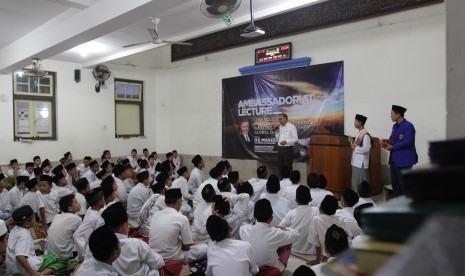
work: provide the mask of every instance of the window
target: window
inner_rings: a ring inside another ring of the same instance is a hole
[[[19,72],[13,73],[13,94],[14,126],[14,140],[20,139],[49,140],[56,140],[56,108],[55,104],[56,88],[56,72],[48,72],[47,76],[37,77],[29,77]]]
[[[117,79],[115,77],[115,123],[116,137],[129,137],[144,136],[143,104],[143,82],[135,80]]]

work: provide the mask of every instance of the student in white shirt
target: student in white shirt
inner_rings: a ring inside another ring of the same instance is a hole
[[[280,185],[279,178],[275,175],[271,175],[268,179],[266,186],[266,192],[261,194],[260,199],[265,198],[269,200],[272,206],[273,210],[273,219],[270,225],[278,225],[281,221],[291,209],[290,208],[290,202],[285,198],[279,195]],[[295,203],[295,198],[294,201]]]
[[[148,187],[149,183],[149,174],[146,170],[138,174],[137,177],[139,183],[129,192],[127,204],[127,213],[130,219],[137,222],[140,211],[145,202],[149,199],[150,195],[150,191]]]
[[[108,228],[108,226],[103,225],[92,231],[89,237],[89,248],[92,254],[92,258],[86,259],[80,266],[76,272],[75,276],[88,276],[92,275],[105,276],[117,276],[119,275],[115,270],[112,265],[119,256],[121,252],[120,242],[112,230]]]
[[[80,205],[81,207],[77,214],[78,215],[82,218],[83,218],[86,213],[87,209],[87,202],[85,198],[85,196],[90,190],[90,186],[88,181],[87,178],[80,178],[80,179],[76,181],[74,185],[77,191],[75,194],[76,199]]]
[[[74,244],[73,235],[78,228],[82,223],[82,219],[75,213],[80,210],[81,206],[76,199],[74,194],[70,194],[60,199],[59,203],[61,214],[56,215],[48,231],[47,246],[47,253],[55,255],[64,258],[73,258],[77,256],[77,250]]]
[[[76,192],[76,190],[74,186],[75,181],[76,181],[80,178],[78,174],[78,172],[76,168],[76,164],[74,162],[70,162],[72,163],[69,163],[65,166],[66,172],[67,187],[71,189],[74,192]]]
[[[251,197],[251,201],[256,202],[260,199],[260,196],[265,190],[267,180],[266,178],[268,173],[267,170],[266,166],[262,166],[258,167],[256,172],[258,176],[247,181],[252,185],[254,191],[254,195],[252,196]]]
[[[270,225],[273,217],[273,211],[270,202],[266,199],[260,199],[255,205],[254,212],[256,220],[255,225],[246,224],[241,227],[239,232],[242,240],[249,242],[254,250],[255,259],[259,267],[266,266],[272,266],[278,269],[282,272],[285,268],[285,265],[279,260],[277,251],[280,247],[289,245],[295,242],[299,237],[299,233],[295,230],[291,228],[287,228],[276,226],[274,227]],[[282,260],[286,262],[287,264],[287,260]]]
[[[175,167],[175,169],[176,171],[180,169],[182,165],[181,157],[178,154],[177,150],[173,150],[172,152],[173,156],[173,163]]]
[[[326,232],[324,241],[325,245],[325,249],[328,256],[329,256],[328,261],[335,259],[334,255],[335,256],[344,251],[349,249],[349,245],[348,241],[349,239],[344,229],[337,226],[338,225],[332,224]],[[312,266],[312,270],[314,271],[315,275],[319,276],[328,275],[322,271],[323,267],[326,264],[322,263]]]
[[[21,175],[23,176],[27,176],[29,179],[34,178],[34,172],[33,174],[34,167],[34,163],[32,162],[27,162],[25,165],[25,169]]]
[[[212,185],[208,184],[202,188],[201,193],[203,201],[200,203],[194,211],[194,221],[192,227],[192,234],[193,240],[199,241],[203,241],[208,239],[208,234],[206,230],[206,221],[212,213],[212,205],[214,201],[216,194],[215,190]]]
[[[41,167],[43,171],[43,174],[45,174],[49,175],[53,177],[52,173],[51,172],[52,166],[51,162],[47,159],[46,159],[42,162]]]
[[[287,187],[292,185],[292,183],[290,179],[291,169],[287,166],[283,166],[281,169],[280,176],[281,174],[280,188],[279,195],[283,196],[285,191]]]
[[[39,212],[41,220],[43,233],[47,233],[49,225],[51,224],[54,218],[58,213],[57,199],[54,193],[51,193],[52,185],[52,178],[47,175],[42,175],[39,184]]]
[[[16,185],[12,188],[11,188],[9,192],[10,198],[10,204],[12,209],[18,208],[20,203],[26,192],[26,187],[25,185],[29,178],[28,176],[18,176],[16,179]]]
[[[14,180],[24,172],[19,166],[17,159],[11,159],[9,163],[11,168],[6,172],[6,175],[9,176],[13,177]]]
[[[8,242],[8,237],[9,235],[6,222],[5,221],[0,219],[0,253],[3,254],[5,253],[7,248]],[[1,261],[4,262],[4,260]]]
[[[361,230],[363,226],[362,224],[361,215],[361,214],[364,209],[373,207],[375,206],[371,203],[364,203],[354,208],[354,217],[357,222],[357,223]],[[367,236],[363,234],[363,231],[361,234],[353,238],[352,242],[352,246],[356,247],[356,244],[358,244],[366,240],[367,238]]]
[[[139,232],[142,236],[147,237],[149,236],[149,231],[150,223],[152,219],[154,213],[163,209],[157,203],[159,198],[163,198],[164,202],[165,186],[163,183],[156,183],[151,185],[151,189],[153,193],[149,199],[145,202],[140,211],[138,220],[139,228]]]
[[[334,216],[338,208],[338,204],[337,200],[334,196],[328,195],[321,201],[320,214],[316,216],[314,216],[310,224],[310,232],[308,238],[308,242],[315,245],[316,251],[316,259],[307,263],[307,264],[312,265],[318,264],[326,261],[329,256],[328,255],[325,250],[325,244],[324,240],[326,232],[330,226],[334,224],[342,228],[346,231],[348,237],[352,238],[352,234],[344,225],[339,219],[338,217]]]
[[[205,243],[200,243],[194,244],[188,218],[178,212],[182,204],[182,194],[180,189],[170,189],[165,192],[165,198],[166,208],[154,214],[150,226],[150,239],[149,246],[162,256],[164,260],[183,260],[187,258],[189,262],[205,258],[208,247]]]
[[[210,178],[206,180],[201,184],[200,185],[197,190],[194,194],[194,198],[193,203],[194,210],[203,202],[202,195],[202,189],[208,184],[210,184],[218,195],[220,191],[217,186],[218,181],[223,178],[221,172],[222,174],[222,168],[217,167],[215,166],[209,171]],[[192,174],[191,177],[192,179]]]
[[[41,166],[41,162],[42,164],[40,156],[36,156],[33,158],[34,168],[40,168]]]
[[[316,173],[312,172],[307,177],[307,184],[310,188],[310,192],[311,194],[312,200],[310,204],[311,206],[319,208],[322,201],[325,197],[326,195],[330,195],[333,196],[333,194],[329,191],[328,191],[323,188],[320,188],[324,185],[320,184],[320,177],[321,176]]]
[[[43,173],[43,171],[41,167],[36,167],[38,168],[34,168],[33,171],[34,179],[35,177],[38,182],[40,179],[40,177]]]
[[[239,179],[239,172],[237,171],[232,171],[228,173],[228,178],[232,186],[231,190],[232,190],[233,193],[237,193],[237,189],[242,182],[243,181]]]
[[[90,162],[88,166],[90,168],[86,172],[82,174],[82,177],[87,178],[88,182],[91,183],[97,179],[96,174],[99,170],[100,167],[99,166],[98,162],[95,160],[94,160]]]
[[[105,206],[105,202],[103,197],[103,193],[101,188],[97,188],[92,190],[86,195],[86,199],[90,207],[90,209],[85,213],[84,219],[82,223],[78,228],[73,235],[74,243],[80,257],[83,258],[85,254],[88,247],[89,237],[93,231],[104,224],[104,220],[103,220],[99,211]]]
[[[295,200],[296,196],[296,191],[299,186],[300,186],[300,182],[301,178],[300,171],[295,170],[291,172],[290,177],[290,178],[292,185],[287,187],[286,188],[283,194],[284,197],[289,201],[289,205],[291,210],[296,208],[297,204]]]
[[[62,172],[58,172],[53,178],[53,183],[56,185],[53,185],[52,191],[55,196],[57,201],[58,201],[63,197],[72,193],[73,193],[73,189],[72,191],[67,185],[66,177],[65,176]]]
[[[229,229],[227,221],[220,217],[212,214],[207,221],[207,230],[209,235],[213,242],[210,245],[208,249],[207,256],[208,263],[206,273],[207,276],[221,275],[224,276],[237,276],[235,275],[247,276],[256,275],[259,270],[256,263],[252,247],[249,242],[231,239],[232,235]]]
[[[148,161],[149,157],[149,152],[147,148],[144,148],[143,150],[143,154],[140,158],[140,159]]]
[[[131,153],[127,158],[129,161],[129,163],[133,169],[137,169],[138,168],[137,159],[137,150],[132,148]]]
[[[21,207],[20,207],[12,213],[13,220],[16,226],[11,231],[8,239],[8,243],[6,253],[6,258],[5,262],[7,270],[7,275],[19,274],[24,275],[48,275],[53,274],[51,270],[47,268],[38,273],[43,261],[42,258],[36,256],[34,248],[34,244],[31,233],[29,229],[34,227],[35,223],[35,216],[33,211],[30,206],[26,205]]]
[[[29,191],[26,194],[21,200],[19,205],[21,206],[28,205],[32,208],[35,214],[39,214],[39,193],[38,195],[37,191],[39,188],[39,183],[36,178],[33,178],[26,182],[26,187]]]
[[[248,194],[244,193],[239,195],[231,194],[227,197],[216,195],[213,200],[214,202],[211,208],[211,214],[215,214],[221,217],[226,220],[229,226],[231,238],[239,239],[239,229],[242,225],[247,214],[248,205],[250,198]]]
[[[190,177],[188,182],[189,190],[195,195],[199,187],[203,182],[203,178],[204,178],[202,171],[202,170],[205,166],[205,163],[201,156],[197,154],[197,155],[193,157],[192,162],[194,166],[190,174]]]
[[[126,178],[126,168],[122,165],[118,164],[113,168],[113,172],[117,187],[116,194],[116,198],[124,204],[122,205],[126,205],[128,195],[124,181]]]
[[[186,166],[183,166],[177,170],[178,178],[174,180],[172,184],[172,188],[180,188],[183,195],[183,204],[181,208],[181,212],[186,215],[190,213],[192,209],[190,205],[189,206],[189,201],[191,201],[191,203],[195,196],[189,193],[188,182],[190,175],[189,171],[188,171]]]
[[[247,181],[238,186],[237,190],[237,194],[241,194],[245,193],[249,195],[250,199],[254,194],[254,191],[252,185]],[[254,222],[255,221],[254,212],[254,208],[255,204],[253,201],[249,200],[248,206],[247,210],[248,208],[247,214],[244,220],[245,223],[249,224]]]
[[[132,276],[141,275],[154,276],[158,276],[158,270],[164,266],[164,260],[160,255],[150,248],[148,244],[139,239],[132,238],[128,238],[129,229],[128,216],[123,206],[119,201],[106,209],[102,214],[105,223],[116,235],[119,240],[121,247],[121,254],[112,264],[118,274]]]
[[[63,162],[62,163],[60,159],[60,162],[65,165],[70,163],[73,162],[73,154],[72,156],[71,151],[70,153],[69,151],[65,153],[63,158]]]
[[[105,172],[108,174],[112,174],[113,169],[114,165],[108,160],[103,161],[100,165],[101,170],[107,171]]]
[[[153,155],[149,155],[148,160],[148,169],[147,169],[152,180],[156,177],[156,173],[155,168],[156,167],[155,160]]]
[[[83,163],[79,164],[77,168],[78,175],[80,178],[84,177],[84,174],[90,170],[90,163],[92,159],[90,156],[85,156],[83,159]]]
[[[362,181],[369,181],[369,162],[370,152],[372,140],[370,135],[364,127],[367,117],[359,114],[356,114],[354,121],[354,127],[359,130],[357,134],[354,139],[349,135],[348,140],[351,145],[352,150],[353,150],[351,162],[352,170],[352,177],[351,182],[353,190],[356,190],[358,185]]]
[[[0,219],[5,220],[9,219],[11,215],[10,211],[12,211],[10,196],[10,195],[6,188],[6,180],[5,176],[2,172],[0,175]]]
[[[371,188],[370,183],[369,183],[366,181],[362,181],[358,186],[357,188],[357,192],[359,196],[359,200],[354,206],[354,208],[366,203],[370,203],[376,206],[376,203],[370,198],[371,192]]]
[[[294,242],[291,250],[294,253],[309,255],[315,255],[315,247],[310,243],[308,241],[309,232],[310,228],[310,224],[314,216],[319,214],[318,208],[310,206],[309,204],[312,200],[310,192],[308,187],[301,185],[296,189],[296,201],[298,205],[295,209],[291,210],[283,219],[279,224],[280,226],[289,227],[298,231],[300,235],[298,240]]]
[[[97,179],[89,184],[91,190],[95,188],[100,187],[100,185],[103,179],[104,179],[110,174],[106,172],[107,171],[102,169],[95,174],[95,175]]]

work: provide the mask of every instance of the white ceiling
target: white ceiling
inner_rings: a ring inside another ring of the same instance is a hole
[[[0,0],[0,68],[1,72],[12,72],[30,64],[33,57],[37,57],[41,59],[53,59],[72,62],[88,66],[121,58],[143,52],[149,58],[157,58],[156,51],[146,51],[164,45],[156,45],[152,44],[125,49],[122,45],[151,40],[146,28],[154,27],[148,16],[157,17],[161,19],[159,26],[159,34],[161,38],[169,40],[185,40],[227,28],[221,19],[214,19],[203,16],[199,9],[200,0],[44,0]],[[255,17],[258,19],[308,5],[319,0],[254,0]],[[241,24],[250,20],[248,0],[243,0],[241,6],[233,15],[235,21],[234,25]],[[89,41],[89,51],[86,55],[74,48]]]

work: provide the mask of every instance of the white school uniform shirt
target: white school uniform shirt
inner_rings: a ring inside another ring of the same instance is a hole
[[[102,276],[117,276],[119,275],[111,265],[101,262],[97,260],[92,257],[93,258],[86,259],[79,267],[79,268],[76,273],[75,276],[91,276],[95,275]]]
[[[194,194],[194,198],[193,202],[194,210],[200,203],[204,202],[203,198],[202,197],[202,191],[204,187],[208,184],[211,184],[214,189],[216,193],[216,194],[220,194],[220,192],[217,186],[218,180],[214,179],[210,177],[210,178],[206,180],[199,186],[197,190]]]
[[[290,179],[288,178],[283,178],[280,182],[280,191],[278,193],[279,195],[284,196],[284,192],[286,188],[286,187],[291,186],[292,186],[292,183]]]
[[[234,194],[229,195],[230,203],[233,207],[232,212],[224,217],[228,224],[231,229],[231,236],[236,239],[239,239],[239,230],[243,223],[246,219],[248,214],[248,209],[250,198],[251,197],[247,194],[244,193],[239,195],[232,195]]]
[[[104,221],[99,211],[91,210],[93,209],[88,209],[84,217],[82,224],[78,228],[73,235],[74,243],[80,256],[84,256],[88,247],[88,241],[91,234],[94,230],[103,225],[104,225]]]
[[[298,138],[297,130],[294,124],[287,122],[285,126],[279,125],[279,132],[275,134],[276,139],[279,147],[284,147],[293,146],[297,142]],[[286,145],[280,145],[279,142],[284,140],[285,142],[286,140]]]
[[[119,233],[115,233],[120,243],[121,249],[121,253],[117,259],[111,264],[119,275],[134,276],[142,275],[147,276],[159,276],[158,269],[164,266],[164,260],[160,255],[150,248],[148,244],[139,239],[129,238],[125,235]]]
[[[73,193],[73,191],[66,186],[62,187],[56,185],[52,187],[51,194],[52,192],[55,196],[57,200],[58,203],[59,201],[59,200],[65,196]]]
[[[77,190],[74,186],[72,180],[72,176],[68,174],[66,174],[67,185],[65,187],[73,191],[73,192],[77,192]]]
[[[129,163],[134,170],[138,168],[137,161],[137,159],[133,158],[132,158],[131,154],[130,156],[127,156],[127,158],[129,161]]]
[[[146,201],[150,198],[150,195],[149,188],[145,186],[141,183],[139,183],[133,188],[132,188],[128,195],[127,204],[127,213],[130,219],[132,219],[137,220],[141,209]]]
[[[318,188],[310,188],[310,191],[312,200],[310,203],[310,205],[318,208],[320,207],[321,203],[325,197],[325,196],[329,195],[333,195],[333,193],[327,190]]]
[[[6,176],[14,176],[14,171],[13,169],[9,169],[6,173]],[[23,175],[24,171],[23,169],[19,169],[17,175],[18,176]]]
[[[160,210],[156,204],[157,200],[161,195],[157,193],[151,195],[149,199],[145,202],[141,209],[139,213],[138,221],[139,227],[139,233],[144,236],[148,236],[149,235],[149,231],[150,223],[154,213]]]
[[[188,218],[178,212],[174,208],[168,207],[165,209],[155,213],[150,224],[150,233],[149,235],[150,239],[149,246],[162,256],[164,260],[175,260],[184,259],[185,255],[181,248],[182,244],[189,245],[193,243],[189,222]]]
[[[78,192],[76,192],[75,195],[75,197],[77,201],[80,205],[81,207],[79,211],[78,210],[77,215],[82,216],[84,216],[86,214],[87,210],[87,202],[85,198],[85,196]]]
[[[323,267],[327,264],[325,263],[321,263],[316,265],[311,266],[311,268],[315,274],[317,276],[326,276],[329,274],[324,272]],[[329,257],[327,261],[328,262],[335,260],[335,257]]]
[[[181,176],[179,177],[173,181],[171,189],[172,188],[177,188],[181,189],[181,192],[183,196],[183,202],[186,203],[187,203],[188,200],[192,200],[194,199],[194,195],[189,193],[188,182],[183,176]]]
[[[12,208],[19,207],[19,204],[24,196],[26,192],[26,190],[25,188],[22,192],[17,186],[12,187],[9,192],[10,196],[10,204]]]
[[[353,237],[355,237],[361,234],[362,234],[362,230],[355,219],[353,215],[353,208],[351,207],[345,207],[347,208],[339,209],[337,210],[335,216],[339,218],[343,223],[348,230],[353,234]]]
[[[126,192],[129,193],[130,191],[135,185],[132,179],[131,178],[127,178],[123,181],[126,188]]]
[[[33,173],[34,172],[30,173],[29,172],[25,170],[19,175],[21,176],[25,176],[29,177],[29,179],[35,178],[35,174]]]
[[[353,206],[354,209],[361,205],[367,203],[372,203],[375,208],[376,204],[373,199],[372,199],[369,197],[365,198],[359,197],[359,201]]]
[[[206,222],[208,218],[212,213],[211,207],[212,203],[208,203],[204,201],[203,203],[199,204],[195,210],[194,211],[194,222],[192,226],[192,233],[195,240],[206,240],[209,238],[208,233],[206,229]]]
[[[116,196],[122,203],[126,203],[128,195],[125,184],[123,180],[115,176],[114,178],[116,182],[117,186]]]
[[[314,216],[319,214],[318,208],[307,205],[299,205],[298,207],[288,213],[279,224],[281,226],[290,227],[298,231],[300,235],[298,240],[293,244],[292,248],[292,252],[300,254],[313,255],[315,254],[315,248],[312,244],[308,242],[308,238],[310,229],[310,224]]]
[[[39,211],[41,209],[40,208],[44,208],[46,219],[47,224],[52,222],[54,218],[58,213],[59,211],[57,203],[57,199],[54,193],[50,192],[49,194],[42,194],[39,190],[38,194],[39,198]]]
[[[339,218],[335,216],[331,216],[324,214],[321,214],[314,216],[310,224],[310,230],[308,238],[308,242],[312,244],[317,247],[321,247],[321,254],[329,258],[325,249],[325,236],[328,228],[334,224],[339,227],[343,229],[347,233],[349,241],[349,245],[353,236],[351,232],[346,228],[344,224]]]
[[[368,169],[369,165],[369,158],[371,146],[371,140],[369,135],[365,134],[363,138],[362,147],[358,145],[356,145],[355,149],[354,149],[352,154],[351,165],[354,167],[361,168]],[[359,131],[354,139],[357,140],[361,133],[361,131]]]
[[[199,169],[196,167],[194,167],[191,172],[190,175],[190,177],[188,183],[189,190],[195,195],[200,185],[203,183],[204,179],[203,172]]]
[[[298,231],[291,228],[286,228],[286,230],[280,230],[282,229],[272,227],[268,224],[260,222],[256,222],[255,225],[243,225],[239,231],[241,239],[250,243],[253,249],[256,262],[259,267],[266,266],[273,266],[282,271],[286,268],[283,265],[278,259],[277,250],[279,247],[294,243],[299,237]]]
[[[90,166],[85,167],[83,163],[82,163],[78,165],[77,168],[77,169],[79,173],[80,177],[84,177],[84,174],[88,172],[89,170],[90,172]]]
[[[101,187],[102,179],[98,179],[98,177],[96,180],[89,184],[91,190],[96,188]]]
[[[82,219],[78,215],[71,213],[63,213],[56,215],[48,231],[47,244],[47,254],[50,254],[65,258],[69,258],[73,256],[73,251],[77,251],[74,244],[73,235],[78,228],[82,223]]]
[[[38,193],[41,193],[39,192],[32,192],[30,191],[26,193],[26,194],[21,200],[19,206],[29,205],[35,213],[38,213],[39,211],[39,197]]]
[[[286,187],[285,191],[283,196],[289,201],[289,205],[291,210],[296,208],[298,206],[296,200],[296,191],[300,184],[293,184],[290,186]]]
[[[211,276],[219,275],[224,276],[235,276],[239,275],[244,276],[250,276],[258,273],[259,269],[256,263],[252,247],[248,242],[228,238],[219,242],[214,242],[210,244],[207,253],[207,258],[208,262],[207,266],[206,275]]]
[[[90,183],[95,182],[93,181],[97,180],[97,177],[93,171],[89,169],[88,171],[83,174],[83,178],[84,176],[88,181]]]
[[[247,215],[244,222],[249,224],[254,222],[255,221],[254,212],[254,208],[255,204],[254,202],[250,200],[248,204],[248,208]]]
[[[10,194],[6,188],[4,188],[0,193],[0,210],[4,212],[6,211],[10,211],[11,209],[11,203]]]
[[[260,199],[264,198],[269,200],[271,204],[273,211],[273,219],[271,223],[272,226],[278,225],[281,221],[291,209],[290,206],[289,201],[285,198],[277,194],[273,194],[266,192],[261,194]]]
[[[6,251],[6,258],[5,263],[7,270],[7,275],[11,275],[17,273],[24,275],[29,275],[16,259],[16,256],[25,256],[28,262],[31,266],[37,270],[40,266],[43,260],[35,255],[34,244],[31,233],[30,234],[29,230],[19,226],[15,226],[11,231],[8,239],[8,243]]]
[[[265,191],[266,187],[266,184],[267,180],[265,179],[257,178],[253,178],[247,181],[252,185],[254,192],[254,195],[249,199],[255,203],[259,200],[261,194]]]

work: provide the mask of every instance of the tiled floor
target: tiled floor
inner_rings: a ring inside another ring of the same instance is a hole
[[[282,275],[285,276],[292,276],[293,272],[300,266],[303,265],[309,260],[314,258],[314,256],[310,256],[301,258],[300,257],[291,255],[289,258],[287,267],[283,273]]]

